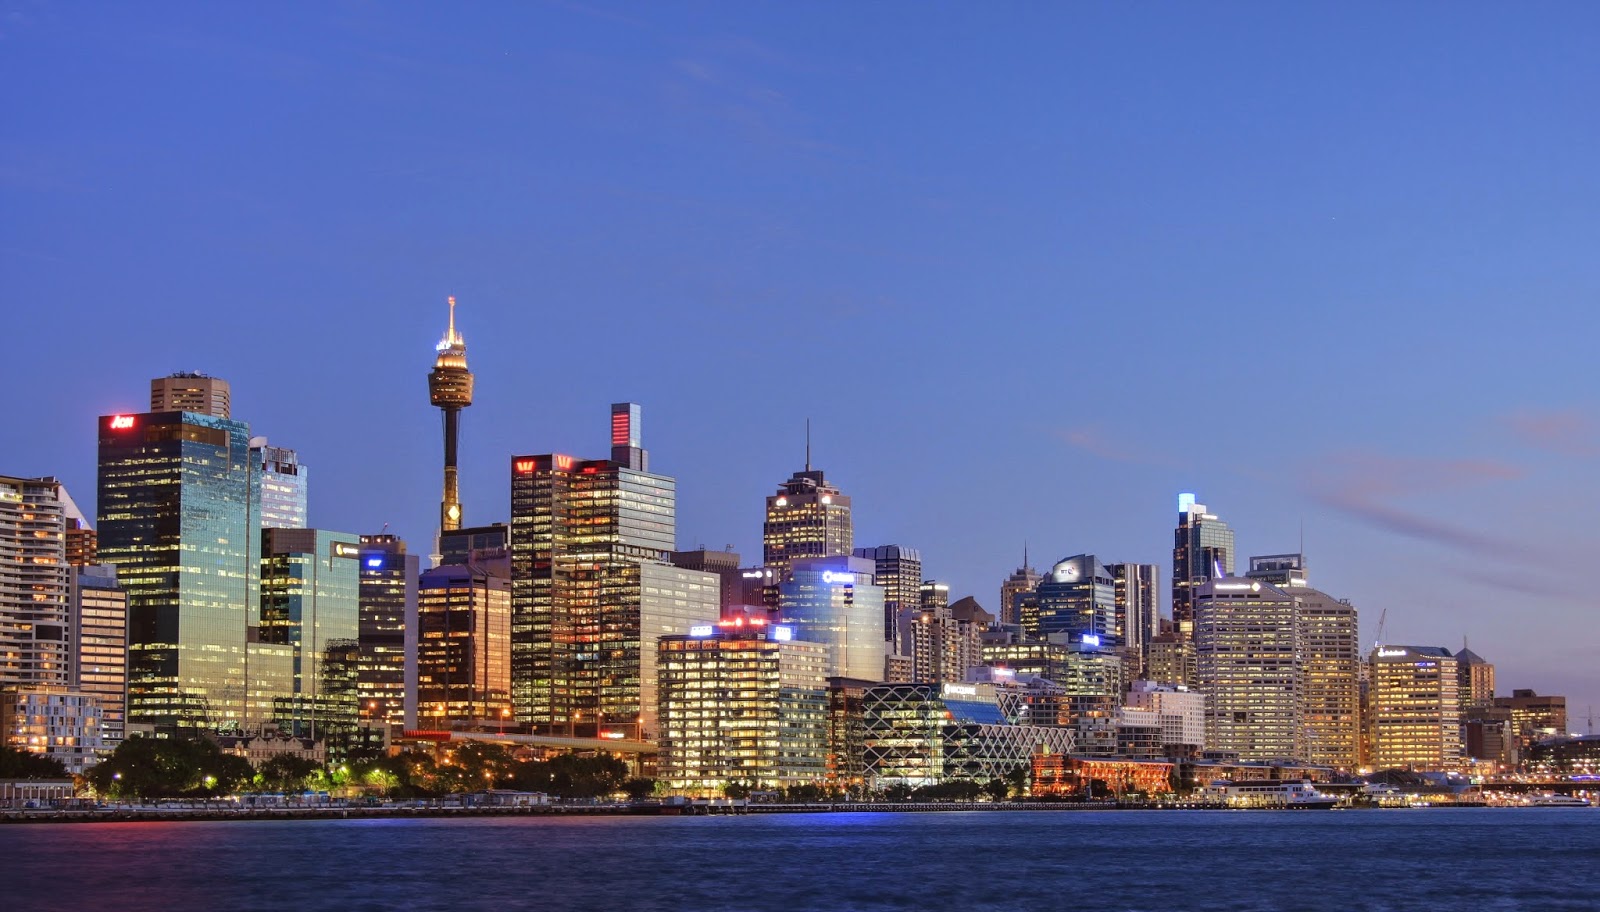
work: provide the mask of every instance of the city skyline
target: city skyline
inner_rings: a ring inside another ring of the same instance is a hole
[[[49,12],[5,27],[1,70],[15,87],[45,58],[81,61],[81,71],[15,103],[1,156],[0,288],[28,345],[8,356],[7,380],[36,383],[0,437],[8,474],[58,476],[86,508],[94,486],[94,417],[145,411],[148,379],[195,368],[225,380],[252,433],[293,447],[311,472],[310,526],[366,534],[388,524],[422,555],[438,523],[438,415],[421,397],[445,296],[455,294],[480,387],[461,439],[462,500],[469,525],[509,520],[511,455],[597,452],[607,402],[636,401],[650,411],[653,458],[679,484],[679,548],[729,545],[756,562],[763,498],[804,463],[804,420],[813,420],[814,464],[852,497],[856,542],[919,549],[928,574],[988,608],[1028,542],[1040,570],[1073,553],[1169,567],[1177,493],[1191,491],[1235,530],[1238,558],[1305,550],[1313,585],[1360,608],[1364,651],[1386,610],[1386,642],[1474,649],[1500,668],[1500,685],[1568,695],[1576,729],[1600,694],[1590,670],[1599,641],[1581,571],[1593,543],[1597,402],[1581,327],[1600,277],[1590,259],[1598,191],[1587,171],[1597,135],[1571,108],[1599,73],[1571,39],[1478,9],[1431,46],[1420,13],[1390,12],[1383,38],[1338,31],[1363,52],[1293,70],[1318,14],[1275,11],[1249,26],[1176,10],[1161,24],[1096,12],[1018,12],[1015,63],[947,72],[930,57],[963,29],[956,11],[914,25],[883,68],[870,53],[896,23],[866,12],[859,40],[794,27],[783,11],[727,11],[725,22],[612,25],[569,9],[461,14],[455,38],[431,49],[429,13],[397,15],[383,27],[334,18],[300,44],[300,14],[270,15],[249,42],[231,36],[229,16],[187,23],[168,11],[110,12],[95,26]],[[395,57],[380,65],[417,107],[375,94],[341,58],[352,50]],[[1047,39],[1074,26],[1104,41],[1069,60],[1047,59]],[[1470,59],[1494,91],[1467,112],[1454,93]],[[1525,41],[1527,61],[1471,53],[1505,34]],[[251,105],[275,111],[282,137],[251,127]],[[640,146],[661,153],[650,167],[616,150]],[[1269,28],[1288,29],[1281,48],[1256,44]],[[532,113],[499,119],[509,96]],[[994,113],[977,102],[1014,90]],[[845,97],[866,72],[867,99]],[[496,43],[495,24],[525,36]],[[297,146],[283,161],[261,149]]]

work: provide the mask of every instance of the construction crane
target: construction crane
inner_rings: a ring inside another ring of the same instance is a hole
[[[1374,651],[1383,643],[1383,632],[1385,627],[1387,614],[1387,608],[1385,607],[1380,614],[1380,618],[1378,623],[1373,646]]]

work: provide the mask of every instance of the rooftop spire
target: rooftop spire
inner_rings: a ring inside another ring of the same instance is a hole
[[[805,471],[811,471],[811,444],[810,421],[808,416],[805,425]]]

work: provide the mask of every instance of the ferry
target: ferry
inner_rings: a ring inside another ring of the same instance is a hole
[[[1209,791],[1221,798],[1229,807],[1240,808],[1307,809],[1330,809],[1339,804],[1339,798],[1318,791],[1308,780],[1268,780],[1235,782],[1220,780],[1211,784]]]
[[[1580,797],[1568,795],[1561,795],[1550,793],[1528,795],[1523,802],[1524,806],[1533,807],[1591,807],[1590,802]]]

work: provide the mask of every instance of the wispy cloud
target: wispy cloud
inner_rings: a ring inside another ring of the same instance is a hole
[[[1600,427],[1591,415],[1576,409],[1558,410],[1523,410],[1499,417],[1498,423],[1519,443],[1530,448],[1581,458],[1600,456]]]
[[[1052,433],[1071,447],[1102,459],[1120,463],[1171,468],[1178,467],[1177,463],[1165,456],[1143,450],[1125,440],[1117,439],[1097,425],[1085,425],[1066,428],[1058,428]]]
[[[1403,509],[1394,502],[1418,494],[1455,490],[1497,481],[1514,480],[1524,475],[1520,468],[1497,460],[1401,458],[1365,452],[1345,454],[1311,471],[1304,482],[1307,495],[1318,502],[1384,531],[1478,555],[1513,553],[1519,549],[1480,531],[1481,526],[1462,526]]]

